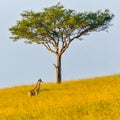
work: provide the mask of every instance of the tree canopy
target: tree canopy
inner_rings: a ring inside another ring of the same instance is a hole
[[[39,12],[29,11],[25,11],[21,14],[22,18],[22,19],[17,21],[16,25],[11,27],[10,30],[12,34],[11,40],[12,38],[14,42],[15,41],[18,41],[16,40],[24,39],[26,43],[35,43],[44,45],[46,48],[57,56],[57,64],[55,65],[56,69],[56,71],[61,71],[61,56],[66,50],[69,46],[71,42],[77,39],[81,39],[81,36],[88,34],[91,32],[96,31],[96,32],[107,29],[110,25],[110,22],[114,16],[108,9],[106,9],[103,11],[99,10],[96,12],[79,12],[77,13],[76,11],[69,9],[65,9],[59,2],[58,4],[47,8],[44,8],[43,11]],[[60,75],[58,74],[59,77],[56,78],[61,79],[61,72]],[[62,80],[57,80],[60,81]]]

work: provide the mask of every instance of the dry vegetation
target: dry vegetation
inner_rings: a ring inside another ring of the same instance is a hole
[[[92,79],[84,80],[80,80],[74,81],[64,82],[60,85],[51,83],[49,84],[44,84],[41,86],[41,90],[39,95],[34,97],[29,98],[26,93],[34,86],[22,86],[4,89],[0,89],[0,120],[120,120],[120,75],[114,75],[112,76],[100,77]]]

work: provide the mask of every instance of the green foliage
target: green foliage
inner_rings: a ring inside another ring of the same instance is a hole
[[[54,48],[56,48],[56,44],[59,45],[59,41],[63,42],[64,43],[63,46],[65,46],[67,45],[67,41],[71,42],[73,40],[82,36],[89,32],[94,31],[102,30],[108,28],[108,27],[110,24],[109,23],[112,19],[114,15],[109,12],[109,10],[101,11],[100,10],[96,12],[89,12],[77,13],[73,10],[69,9],[64,9],[64,7],[58,3],[57,5],[47,8],[43,8],[45,9],[41,12],[25,11],[21,14],[22,18],[21,20],[17,21],[17,23],[16,25],[11,27],[10,30],[13,36],[12,39],[16,41],[22,38],[26,38],[26,42],[30,43],[34,42],[39,44],[43,44],[43,45],[47,43],[51,44]]]
[[[38,96],[30,97],[27,96],[28,91],[32,89],[35,85],[29,86],[22,86],[4,89],[0,89],[0,120],[32,120],[85,120],[119,120],[120,118],[120,75],[112,75],[114,76],[109,76],[83,80],[64,82],[61,85],[49,83],[51,84],[42,84],[40,93]]]

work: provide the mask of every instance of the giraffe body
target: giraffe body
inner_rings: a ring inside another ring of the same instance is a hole
[[[35,87],[33,88],[35,89],[33,89],[28,92],[28,96],[31,96],[29,97],[34,96],[35,96],[39,94],[40,88],[40,86],[43,81],[40,79],[39,79]]]

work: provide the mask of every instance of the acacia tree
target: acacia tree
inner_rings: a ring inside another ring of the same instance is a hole
[[[43,45],[49,51],[56,55],[57,61],[56,59],[56,64],[54,64],[54,65],[56,69],[56,79],[57,83],[61,83],[61,59],[62,55],[68,48],[73,41],[81,38],[81,36],[88,34],[91,32],[95,31],[99,31],[107,29],[110,25],[110,22],[114,16],[114,15],[107,10],[107,9],[102,12],[101,10],[100,10],[96,12],[87,12],[77,13],[73,10],[69,9],[65,9],[59,2],[57,5],[48,8],[44,8],[42,12],[26,11],[25,11],[20,15],[22,16],[21,20],[17,21],[16,25],[11,27],[9,30],[11,31],[13,37],[9,37],[15,41],[22,39],[25,39],[25,43],[35,43]]]

